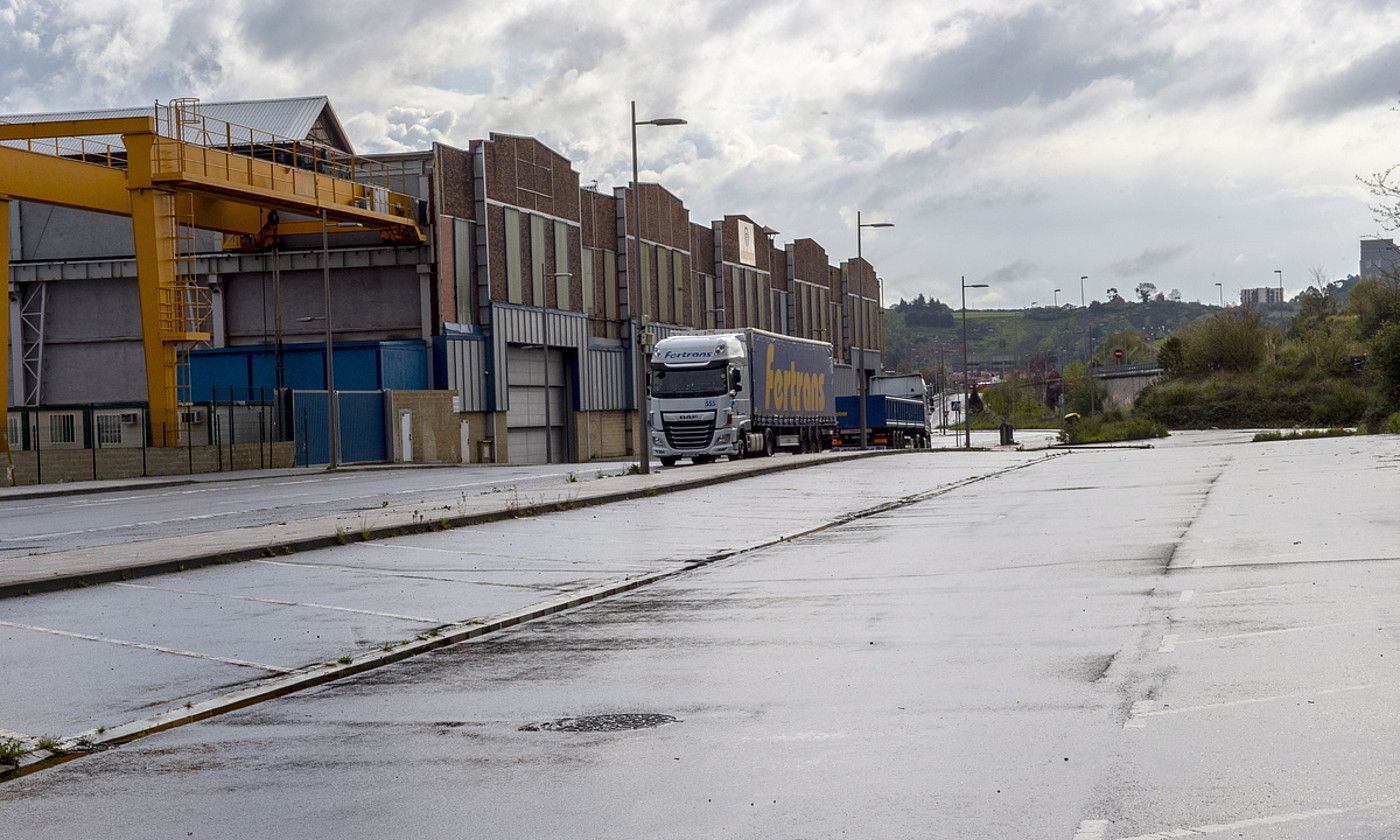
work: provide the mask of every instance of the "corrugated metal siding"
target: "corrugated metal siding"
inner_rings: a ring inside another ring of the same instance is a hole
[[[859,381],[854,366],[837,364],[834,367],[834,380],[835,388],[833,393],[837,396],[845,396],[854,395],[859,392]]]
[[[583,391],[583,410],[601,411],[630,409],[633,405],[633,394],[630,380],[627,374],[627,360],[626,351],[622,349],[594,349],[587,350],[588,359]]]
[[[480,412],[489,410],[485,383],[487,366],[486,360],[488,347],[487,342],[480,337],[456,336],[439,336],[443,352],[443,360],[446,374],[445,387],[458,393],[461,399],[461,410],[465,412]]]
[[[544,322],[540,310],[536,308],[493,302],[491,308],[491,334],[494,380],[494,411],[505,411],[509,409],[507,358],[506,348],[512,344],[544,344]],[[587,320],[584,314],[551,310],[547,313],[549,346],[574,350],[580,368],[578,382],[588,382],[588,339]]]

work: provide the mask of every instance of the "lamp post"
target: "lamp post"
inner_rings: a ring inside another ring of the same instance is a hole
[[[332,322],[331,317],[331,295],[328,240],[328,217],[326,209],[322,209],[321,218],[323,292],[325,309],[325,333],[324,337],[326,382],[328,406],[327,416],[328,432],[328,469],[333,470],[338,467],[339,443],[338,402],[335,393]]]
[[[859,347],[859,369],[858,373],[860,444],[862,451],[867,448],[867,413],[868,380],[865,369],[865,346],[868,342],[868,337],[865,333],[865,318],[861,317],[861,337]],[[886,222],[866,223],[861,222],[861,211],[857,210],[857,267],[860,271],[860,299],[863,300],[864,284],[864,268],[861,231],[865,228],[885,228],[894,227],[893,223]]]
[[[1062,289],[1057,288],[1052,291],[1054,291],[1054,304],[1056,309],[1058,309],[1058,295]]]
[[[1223,284],[1220,282],[1213,283],[1217,288],[1219,292],[1220,305],[1222,309],[1224,308],[1223,295]]]
[[[1088,279],[1088,275],[1081,275],[1080,279],[1081,291],[1081,307],[1083,308],[1086,304],[1085,300],[1084,285],[1085,281]]]
[[[663,126],[685,125],[688,121],[678,118],[657,118],[646,120],[637,120],[636,101],[631,101],[631,143],[633,176],[631,188],[634,206],[633,219],[633,238],[627,241],[627,260],[629,283],[629,308],[635,313],[632,354],[635,374],[634,380],[635,396],[640,422],[640,471],[644,474],[651,474],[650,421],[647,382],[649,375],[649,362],[643,355],[643,325],[644,314],[640,310],[641,295],[640,254],[636,255],[636,274],[633,273],[634,247],[640,248],[640,216],[639,169],[637,145],[637,127],[642,125]],[[633,288],[635,288],[636,308],[632,306]]]
[[[962,340],[964,376],[963,387],[963,412],[965,431],[965,448],[970,450],[970,390],[968,385],[969,365],[967,343],[966,300],[966,290],[970,288],[988,288],[988,284],[966,284],[964,275],[961,279],[962,298]]]

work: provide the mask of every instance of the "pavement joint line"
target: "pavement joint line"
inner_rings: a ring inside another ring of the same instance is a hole
[[[302,602],[214,592],[122,582],[113,584],[122,587],[216,598],[225,598],[250,602],[293,607],[301,607],[396,619],[437,626],[444,623],[442,619],[407,615],[309,602]]]
[[[15,622],[0,620],[0,626],[82,640],[107,643],[118,646],[127,647],[216,662],[280,674],[292,673],[292,669],[255,662],[145,643]]]
[[[717,560],[755,552],[786,542],[797,537],[783,536],[760,544],[718,554],[672,568],[623,579],[580,590],[559,599],[540,603],[483,620],[472,619],[435,628],[402,644],[352,657],[350,662],[306,665],[240,690],[121,725],[77,733],[64,739],[64,743],[84,743],[91,746],[83,750],[25,756],[12,770],[0,771],[1,784],[97,751],[101,751],[169,729],[207,719],[375,669],[381,668],[431,651],[488,636],[517,625],[578,608],[704,568]],[[1067,454],[1062,452],[1047,455],[858,512],[803,532],[803,536],[839,526],[900,506],[917,503],[967,485],[1044,463]],[[66,631],[48,631],[70,636]],[[100,636],[92,639],[110,642]],[[186,654],[206,658],[203,654]]]
[[[1205,643],[1257,637],[1289,633],[1357,625],[1374,624],[1373,620],[1352,620],[1354,621],[1334,622],[1257,631],[1253,631],[1183,640],[1181,644]]]
[[[746,468],[682,479],[670,484],[651,484],[581,497],[561,498],[435,518],[415,515],[402,521],[355,530],[338,529],[335,533],[322,533],[280,540],[249,542],[239,546],[143,562],[117,567],[111,566],[17,579],[0,584],[0,599],[182,571],[214,565],[239,562],[366,541],[453,529],[619,502],[641,500],[665,494],[713,486],[747,478],[874,457],[941,454],[943,450],[869,450],[824,457],[799,457],[771,462],[766,459]],[[203,538],[242,531],[236,530],[192,535]],[[1025,463],[1036,463],[1062,453],[1054,453]],[[121,546],[132,554],[134,544]]]

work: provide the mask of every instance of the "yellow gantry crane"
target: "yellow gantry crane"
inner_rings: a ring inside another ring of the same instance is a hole
[[[155,446],[178,446],[178,407],[188,399],[188,377],[179,370],[187,348],[209,339],[207,292],[191,273],[193,253],[181,231],[210,230],[262,243],[278,235],[317,232],[333,222],[337,231],[374,230],[388,240],[416,243],[425,241],[416,198],[396,190],[402,173],[388,165],[301,140],[290,139],[203,116],[193,100],[176,100],[167,105],[157,104],[149,116],[0,124],[0,279],[8,289],[10,200],[30,201],[128,217],[132,220],[148,402]],[[0,451],[8,451],[6,413],[9,389],[9,294],[0,294]],[[279,221],[284,214],[305,220]]]

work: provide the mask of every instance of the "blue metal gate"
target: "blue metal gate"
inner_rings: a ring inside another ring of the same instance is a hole
[[[385,391],[357,392],[337,391],[340,463],[361,463],[389,461],[388,426]],[[329,463],[329,436],[326,391],[293,391],[293,426],[296,442],[296,463],[305,465]]]

